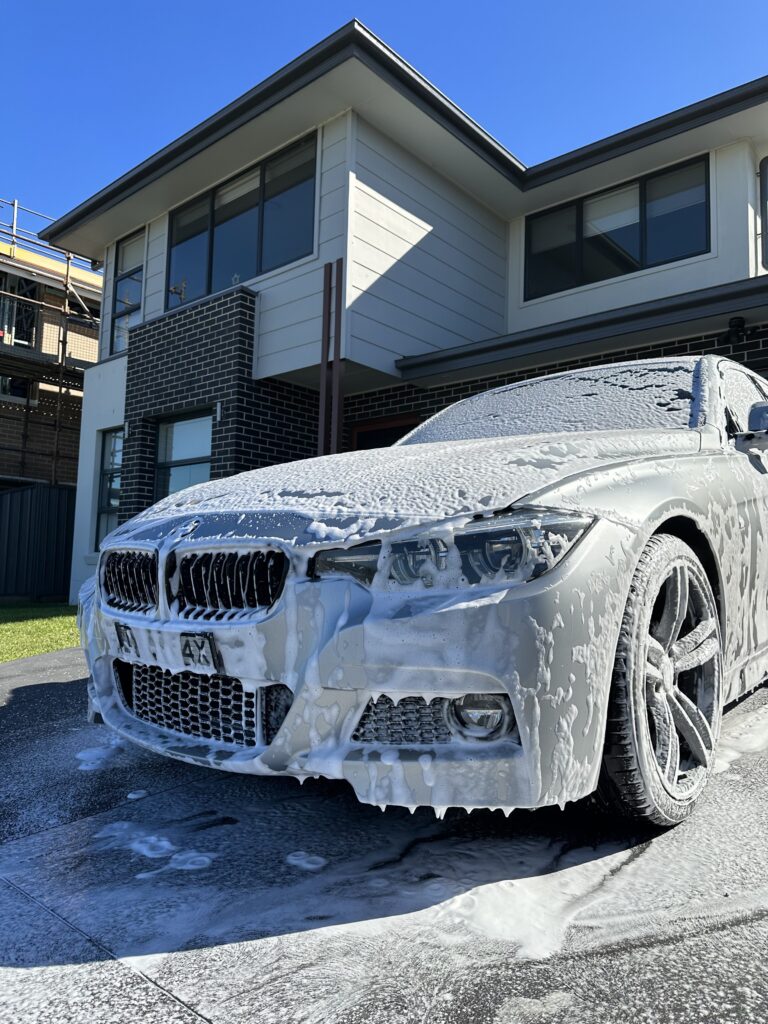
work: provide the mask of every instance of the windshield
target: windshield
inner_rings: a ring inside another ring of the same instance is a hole
[[[677,363],[640,363],[587,369],[523,382],[477,395],[449,407],[416,428],[398,443],[410,444],[528,434],[651,428],[678,429],[696,426],[694,410],[694,376],[696,360]]]

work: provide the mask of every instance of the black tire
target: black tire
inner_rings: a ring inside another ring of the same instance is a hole
[[[613,811],[638,822],[665,827],[675,826],[691,814],[712,771],[722,715],[722,642],[716,601],[705,571],[692,549],[677,537],[660,534],[651,538],[640,558],[633,577],[618,642],[608,712],[603,761],[598,789],[598,800]]]

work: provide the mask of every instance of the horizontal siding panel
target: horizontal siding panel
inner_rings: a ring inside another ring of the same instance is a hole
[[[469,340],[478,340],[495,334],[500,323],[499,317],[488,316],[488,311],[479,306],[470,310],[466,301],[462,302],[460,296],[429,278],[408,269],[396,266],[386,274],[381,275],[355,261],[353,275],[355,286],[400,309],[414,311],[436,325],[453,331]],[[478,314],[478,318],[470,316],[470,312]],[[397,280],[398,274],[402,280]],[[484,313],[484,319],[479,318]]]
[[[348,306],[350,310],[350,358],[362,362],[377,354],[378,366],[386,351],[389,358],[450,348],[503,333],[506,326],[507,225],[485,207],[358,118],[354,190],[350,209],[351,238]]]
[[[297,323],[292,323],[280,328],[266,332],[259,329],[259,360],[263,356],[290,350],[303,345],[314,344],[318,347],[318,356],[322,326],[322,316],[318,315],[310,319]]]
[[[347,130],[347,117],[345,113],[324,124],[322,131],[322,140],[323,148],[330,147],[340,140],[346,138]]]
[[[386,275],[390,279],[410,289],[426,295],[445,306],[492,330],[501,329],[504,323],[503,306],[503,297],[464,277],[457,271],[435,260],[416,247],[407,252],[398,260],[360,237],[353,239],[350,257],[355,263],[380,276]]]
[[[432,233],[494,274],[503,278],[505,274],[506,264],[506,248],[500,244],[490,248],[483,241],[459,228],[454,223],[415,200],[406,192],[401,191],[392,185],[385,176],[366,170],[362,175],[358,167],[358,183],[366,187],[372,193],[381,197],[386,202],[418,218],[431,226]]]
[[[437,346],[412,335],[407,334],[388,323],[384,323],[365,315],[357,309],[351,309],[350,314],[350,358],[358,362],[364,362],[360,357],[360,344],[376,346],[379,350],[386,351],[391,357],[398,358],[404,349],[415,354],[425,354],[435,351]]]
[[[351,285],[349,306],[357,312],[375,321],[383,326],[389,326],[396,332],[404,336],[404,341],[409,335],[415,341],[420,340],[425,342],[435,349],[439,349],[464,344],[469,340],[466,335],[435,323],[427,318],[382,299],[370,291],[362,291]],[[399,354],[421,351],[414,348],[409,347],[403,349]]]
[[[272,308],[295,302],[299,298],[310,295],[321,295],[323,287],[323,268],[314,263],[308,267],[305,267],[301,273],[295,272],[290,278],[282,275],[271,283],[267,283],[259,290],[260,298],[260,315]]]
[[[299,297],[295,295],[292,302],[276,306],[261,305],[259,317],[259,331],[262,338],[271,332],[308,320],[317,318],[322,313],[322,292]]]
[[[287,351],[260,355],[256,367],[256,376],[260,378],[271,377],[318,364],[319,360],[319,343],[312,343]]]
[[[379,175],[383,174],[393,187],[407,194],[425,207],[451,221],[467,234],[480,240],[491,250],[503,249],[506,235],[505,223],[471,197],[421,163],[418,159],[360,121],[357,150],[357,162],[359,166]]]
[[[164,249],[162,252],[150,257],[147,261],[145,272],[145,276],[150,277],[156,274],[164,274],[166,265],[166,254]]]
[[[396,352],[379,346],[373,342],[355,337],[350,340],[351,359],[360,364],[394,376],[398,375],[396,363],[398,357]]]
[[[355,218],[354,235],[397,258],[416,249],[435,260],[435,270],[442,278],[447,268],[466,280],[466,286],[472,288],[479,284],[493,293],[502,305],[506,289],[504,275],[490,270],[465,252],[441,238],[421,222],[406,216],[381,198],[373,194],[367,188],[357,187],[354,198]]]
[[[320,200],[320,215],[321,219],[346,210],[347,196],[347,188],[343,186],[321,195]]]
[[[322,170],[327,171],[339,165],[344,165],[346,161],[347,146],[346,145],[346,138],[343,136],[328,146],[325,142],[322,148],[321,159]]]
[[[322,218],[320,222],[319,231],[319,240],[321,245],[326,244],[336,239],[342,238],[345,233],[346,219],[344,210]]]
[[[337,189],[341,188],[346,184],[347,178],[347,171],[346,166],[342,164],[334,167],[327,171],[322,171],[320,182],[320,191],[321,197]]]

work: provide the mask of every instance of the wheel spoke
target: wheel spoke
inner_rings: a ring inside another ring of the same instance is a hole
[[[647,639],[646,652],[645,677],[647,685],[652,689],[656,684],[660,684],[663,678],[660,666],[665,655],[664,649],[661,645],[653,636],[649,635]]]
[[[676,672],[680,673],[694,668],[701,667],[714,658],[720,648],[716,638],[709,638],[702,643],[688,654],[674,660],[674,663]]]
[[[669,704],[665,696],[660,694],[655,694],[654,699],[649,700],[648,707],[654,723],[656,738],[655,751],[656,757],[664,777],[671,785],[676,783],[680,768],[680,749],[678,736]]]
[[[666,582],[664,608],[660,619],[655,631],[655,637],[667,652],[678,637],[687,613],[689,592],[687,568],[683,565],[675,565]]]
[[[716,624],[714,619],[707,619],[702,622],[683,638],[677,640],[670,649],[670,655],[677,673],[689,670],[704,665],[714,657],[719,648],[716,632]]]
[[[697,706],[679,689],[675,688],[668,696],[668,703],[676,729],[685,740],[693,756],[700,765],[708,767],[714,745],[713,737],[708,722]]]

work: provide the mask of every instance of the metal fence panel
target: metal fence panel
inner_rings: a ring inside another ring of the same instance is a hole
[[[68,595],[74,519],[75,489],[68,487],[39,484],[0,492],[0,598],[66,600]]]

